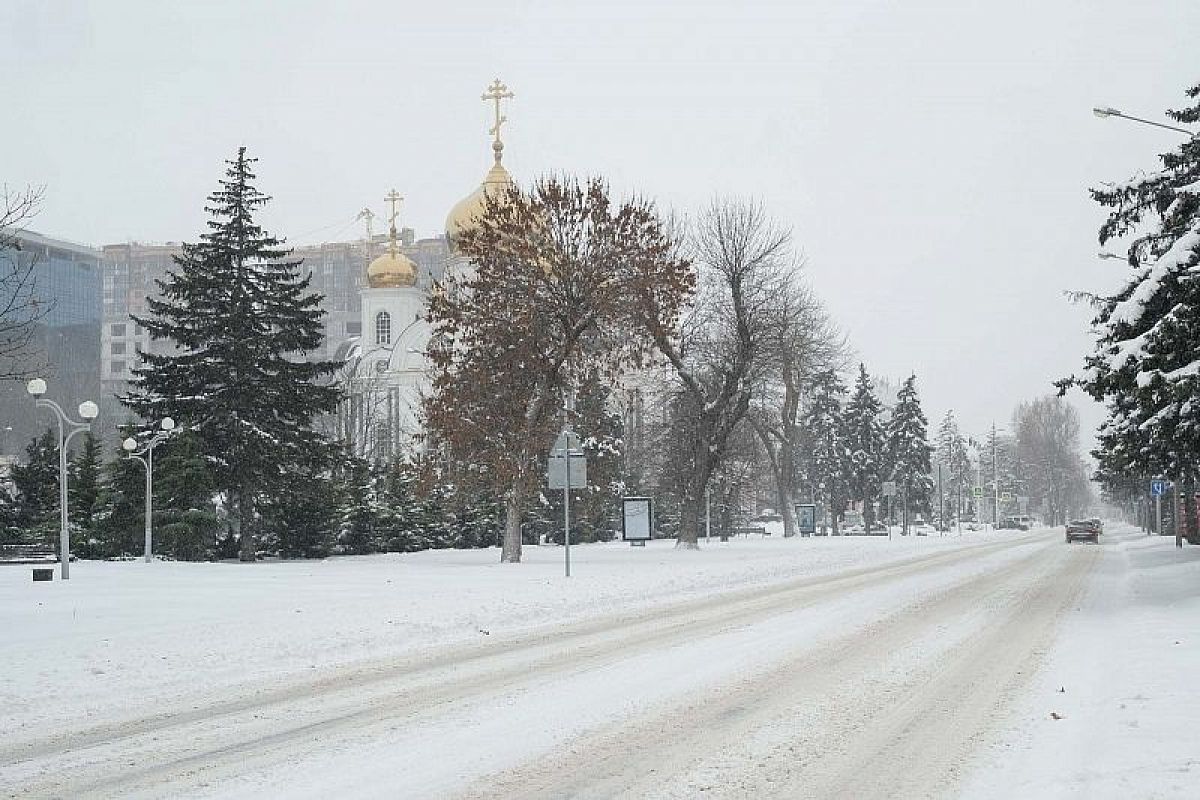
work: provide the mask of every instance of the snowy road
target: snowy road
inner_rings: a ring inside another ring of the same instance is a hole
[[[242,687],[219,699],[163,705],[133,718],[87,727],[57,726],[52,733],[5,741],[0,753],[0,783],[12,797],[114,796],[461,797],[916,797],[952,793],[962,768],[1038,663],[1100,554],[1100,548],[1064,547],[1058,535],[1042,531],[724,594],[709,603],[688,602],[640,613],[607,614],[549,631],[486,638],[482,644],[448,647],[366,666],[347,665],[313,679]]]

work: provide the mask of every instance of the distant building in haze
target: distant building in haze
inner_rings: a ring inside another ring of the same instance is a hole
[[[19,249],[5,251],[0,258],[15,259],[21,268],[33,264],[35,301],[47,310],[36,323],[31,355],[46,366],[42,374],[49,387],[48,395],[70,412],[85,400],[99,400],[101,390],[98,369],[100,351],[102,253],[95,248],[26,231],[14,234]],[[22,381],[0,382],[0,455],[22,454],[29,440],[54,423],[53,418],[36,408]]]

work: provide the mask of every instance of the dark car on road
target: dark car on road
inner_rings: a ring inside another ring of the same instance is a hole
[[[1067,523],[1066,530],[1066,542],[1070,543],[1076,540],[1089,540],[1098,544],[1098,539],[1102,529],[1102,525],[1099,519],[1092,518],[1083,520],[1074,520]]]

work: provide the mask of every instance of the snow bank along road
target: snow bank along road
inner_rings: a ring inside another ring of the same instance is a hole
[[[91,726],[63,724],[0,740],[0,787],[11,797],[241,797],[630,797],[921,797],[955,792],[960,773],[1053,641],[1059,619],[1074,603],[1102,548],[1064,545],[1058,531],[997,536],[968,547],[933,549],[902,559],[792,580],[636,613],[606,614],[564,626],[325,671],[312,679],[246,686],[197,703],[188,698]]]

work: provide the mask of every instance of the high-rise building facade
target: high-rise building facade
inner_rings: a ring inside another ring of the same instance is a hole
[[[101,390],[98,370],[100,351],[102,253],[91,247],[26,231],[13,234],[18,247],[0,252],[4,270],[33,268],[33,299],[43,310],[36,322],[30,352],[32,362],[42,365],[41,372],[49,387],[48,396],[72,413],[83,400],[99,400]],[[0,382],[0,456],[21,454],[29,440],[54,423],[54,419],[36,408],[22,381]],[[9,298],[0,298],[1,305]],[[96,425],[106,424],[103,418]]]
[[[103,324],[101,332],[99,369],[102,387],[101,408],[118,423],[130,416],[116,398],[127,390],[140,352],[164,354],[170,351],[169,343],[154,340],[132,317],[148,314],[148,298],[161,296],[158,282],[167,280],[169,271],[177,269],[173,258],[183,252],[180,243],[150,244],[134,242],[103,247]],[[311,290],[321,295],[326,337],[323,350],[309,355],[316,359],[337,359],[344,355],[347,340],[361,335],[362,292],[365,287],[368,262],[386,248],[386,235],[377,235],[369,247],[365,239],[295,247],[291,258],[301,260],[301,273],[312,272]],[[411,231],[403,230],[400,250],[420,266],[423,285],[440,278],[448,250],[444,236],[415,241]]]

